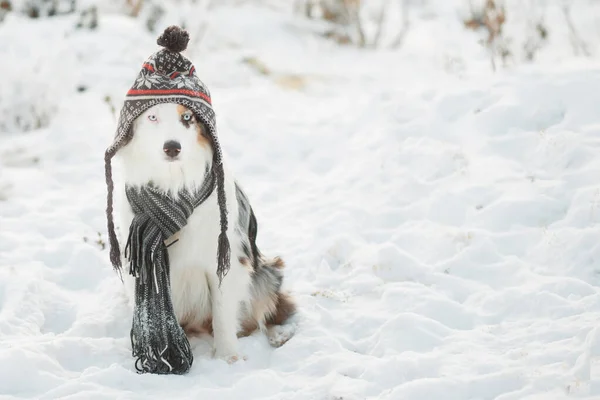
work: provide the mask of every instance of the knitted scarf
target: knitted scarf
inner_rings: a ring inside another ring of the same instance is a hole
[[[194,209],[205,201],[213,191],[215,186],[215,174],[207,170],[203,185],[192,193],[184,189],[174,196],[158,189],[150,184],[140,187],[126,186],[126,195],[134,213],[125,250],[125,255],[130,263],[130,272],[135,278],[135,305],[131,332],[132,352],[136,359],[135,366],[138,371],[160,374],[184,374],[189,370],[193,362],[193,356],[188,340],[175,315],[170,295],[170,267],[166,241],[185,226]]]

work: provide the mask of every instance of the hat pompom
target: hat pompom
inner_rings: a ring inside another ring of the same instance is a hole
[[[178,26],[173,25],[166,28],[163,33],[159,36],[157,40],[157,44],[168,49],[169,51],[178,53],[185,50],[189,41],[189,35],[187,31],[182,29]]]

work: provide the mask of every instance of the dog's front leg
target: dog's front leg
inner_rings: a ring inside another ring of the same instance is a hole
[[[215,357],[223,359],[230,363],[237,361],[241,356],[238,352],[238,341],[237,334],[240,322],[239,319],[241,303],[246,295],[247,291],[247,284],[249,277],[244,274],[245,269],[236,263],[232,262],[231,269],[228,274],[224,277],[220,287],[217,275],[213,273],[209,279],[210,284],[213,319],[214,351]]]

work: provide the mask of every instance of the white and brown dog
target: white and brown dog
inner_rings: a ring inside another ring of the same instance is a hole
[[[268,259],[262,255],[256,245],[257,221],[248,199],[223,162],[227,212],[230,221],[227,231],[231,250],[230,269],[220,286],[217,274],[217,239],[220,232],[218,203],[216,190],[194,210],[187,223],[177,234],[177,242],[169,247],[171,298],[177,320],[187,335],[208,333],[214,336],[214,356],[232,362],[242,357],[238,348],[238,338],[260,330],[266,334],[272,346],[280,346],[294,334],[293,324],[284,324],[295,312],[295,306],[290,296],[282,291],[284,262],[279,258]],[[190,189],[201,186],[205,177],[205,166],[212,165],[214,154],[207,128],[188,107],[172,103],[165,103],[152,106],[140,115],[132,125],[133,134],[130,141],[118,154],[124,181],[128,185],[143,185],[149,181],[162,190],[175,193],[182,188]],[[120,200],[118,206],[121,228],[130,226],[133,216],[132,210],[125,198],[124,190],[116,190]],[[134,278],[126,272],[123,277],[130,300],[134,300]]]

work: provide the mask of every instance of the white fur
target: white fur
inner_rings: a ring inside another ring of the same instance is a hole
[[[200,324],[212,315],[213,319],[215,356],[231,362],[239,358],[237,333],[242,317],[242,304],[250,305],[250,290],[251,281],[250,270],[239,263],[240,239],[233,226],[238,212],[234,181],[229,171],[225,167],[225,189],[229,222],[228,233],[231,250],[231,267],[219,289],[217,273],[217,239],[220,232],[220,217],[216,189],[204,203],[195,209],[187,224],[178,234],[179,241],[169,248],[171,292],[174,309],[179,322],[183,320]],[[151,180],[166,191],[175,191],[183,186],[191,188],[202,184],[207,163],[212,162],[212,149],[198,143],[196,130],[193,126],[188,128],[182,124],[175,104],[166,103],[154,106],[136,119],[132,141],[116,154],[122,165],[124,180],[127,184],[144,184]],[[124,200],[123,187],[119,187],[117,204],[120,224],[120,243],[124,243],[133,215],[129,204]],[[171,139],[181,143],[181,152],[176,161],[169,161],[163,151],[163,144]],[[128,273],[128,263],[124,262],[123,277],[131,303],[133,303],[134,280]],[[156,115],[156,121],[149,121],[148,115]]]

